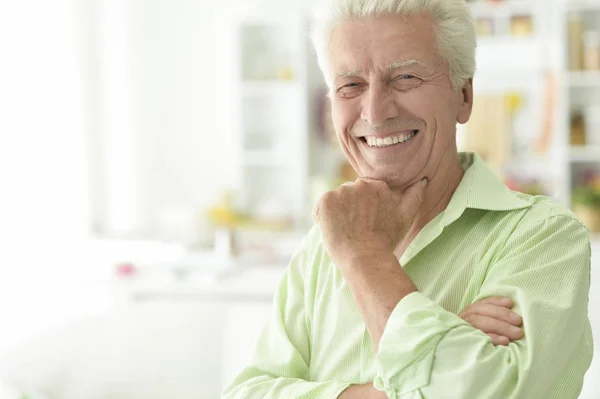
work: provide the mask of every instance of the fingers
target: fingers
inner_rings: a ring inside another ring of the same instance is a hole
[[[422,202],[423,198],[424,191],[428,184],[427,178],[424,178],[410,186],[405,192],[404,195],[420,203]]]
[[[522,317],[516,313],[507,308],[508,307],[494,305],[489,303],[479,302],[471,304],[466,308],[464,313],[472,313],[497,319],[506,322],[515,326],[519,326],[522,325]]]
[[[511,308],[514,306],[514,302],[509,298],[508,298],[496,296],[494,297],[490,297],[483,300],[476,302],[479,303],[485,303],[498,306],[502,306],[507,308]]]
[[[514,303],[511,299],[502,297],[490,297],[478,302],[470,304],[459,316],[476,328],[488,334],[492,339],[494,345],[505,345],[506,340],[516,340],[523,337],[523,331],[520,327],[523,321],[521,316],[510,310]]]
[[[507,337],[492,333],[487,334],[492,340],[493,345],[498,346],[506,346],[510,343],[510,339]]]
[[[467,313],[461,317],[475,328],[480,330],[487,334],[494,334],[506,337],[514,341],[523,337],[523,333],[522,329],[505,321],[482,315],[471,313]]]
[[[401,197],[399,202],[404,214],[412,215],[416,214],[417,210],[421,207],[424,199],[424,192],[427,185],[427,179],[423,179],[409,186],[402,194],[396,194],[397,198],[399,196]]]
[[[312,215],[314,222],[318,224],[319,208],[319,204],[317,203],[314,208],[313,211]]]
[[[358,177],[356,180],[357,184],[359,182],[370,183],[381,184],[381,183],[385,184],[385,182],[384,181],[366,177]]]

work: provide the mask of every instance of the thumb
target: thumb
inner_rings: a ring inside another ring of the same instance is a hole
[[[415,215],[423,203],[424,199],[424,192],[428,182],[427,178],[424,178],[419,181],[408,187],[401,196],[400,203],[400,207],[403,214],[408,215]]]

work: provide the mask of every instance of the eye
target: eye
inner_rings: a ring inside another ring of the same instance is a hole
[[[362,85],[363,84],[355,82],[351,82],[353,83],[348,83],[338,88],[337,91],[338,96],[342,98],[352,98],[358,96],[361,91]]]
[[[410,74],[404,74],[398,76],[392,81],[395,87],[403,91],[409,90],[415,88],[419,86],[421,82],[421,80],[415,76]]]

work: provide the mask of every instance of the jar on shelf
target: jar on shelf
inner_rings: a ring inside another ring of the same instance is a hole
[[[596,208],[577,204],[575,204],[573,208],[574,213],[575,213],[580,221],[589,229],[592,234],[600,233],[600,208]]]
[[[584,24],[583,19],[580,13],[570,13],[568,19],[567,33],[568,39],[568,62],[569,70],[573,71],[582,70],[582,55],[583,49],[582,43],[584,28]]]
[[[570,144],[575,146],[579,146],[586,145],[586,127],[585,118],[582,113],[577,112],[571,115],[570,128]]]
[[[600,32],[593,30],[587,30],[583,35],[583,45],[584,49],[583,54],[584,70],[593,70],[595,71],[600,70]]]

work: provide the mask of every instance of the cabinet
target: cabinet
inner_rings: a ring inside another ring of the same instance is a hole
[[[600,0],[562,0],[549,3],[531,0],[509,0],[501,2],[477,1],[471,4],[478,31],[478,70],[475,80],[475,113],[472,121],[475,128],[471,135],[476,137],[485,126],[494,125],[495,129],[485,129],[492,152],[500,155],[487,160],[512,188],[534,194],[550,195],[566,206],[576,208],[578,201],[575,195],[581,187],[589,187],[600,179]],[[469,147],[473,142],[469,135],[470,122],[462,136],[462,146],[484,153],[482,149]],[[484,110],[489,109],[505,108],[497,119],[503,123],[489,121],[493,114]]]
[[[249,218],[260,224],[266,222],[293,228],[304,228],[310,215],[309,192],[309,152],[311,132],[311,110],[310,106],[311,84],[309,77],[312,58],[309,37],[309,24],[305,13],[287,9],[266,11],[240,12],[230,16],[230,47],[232,52],[231,85],[231,127],[235,136],[236,169],[235,189],[238,205]]]
[[[560,108],[562,115],[562,126],[564,145],[567,149],[566,164],[567,175],[563,182],[563,190],[573,193],[569,203],[578,215],[596,234],[600,232],[600,27],[600,0],[579,1],[571,0],[562,4],[561,17],[563,52],[565,56],[561,71],[563,77],[562,82]],[[590,195],[590,187],[595,187],[596,195]]]

